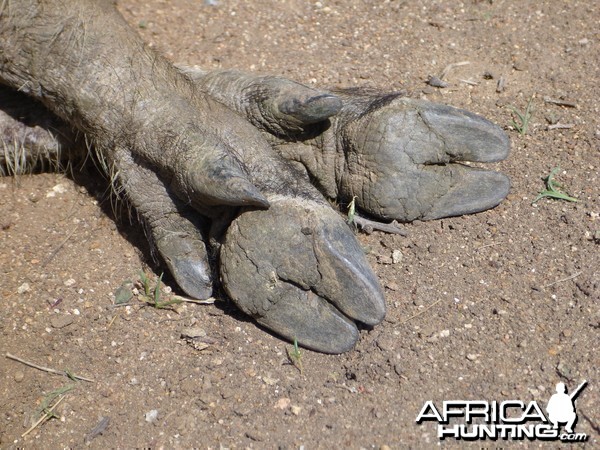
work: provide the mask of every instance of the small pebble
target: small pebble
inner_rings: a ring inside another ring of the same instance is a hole
[[[428,246],[428,252],[431,254],[439,254],[440,252],[440,246],[435,244],[432,244]]]
[[[208,336],[205,330],[199,327],[187,327],[181,330],[181,337],[184,338],[194,339],[204,337]]]
[[[385,285],[386,288],[392,291],[396,291],[400,289],[399,288],[398,284],[392,281],[388,282]]]
[[[524,60],[520,59],[516,59],[513,63],[513,68],[517,71],[527,71],[529,68],[529,63]]]
[[[46,195],[47,198],[55,197],[58,192],[58,194],[62,194],[67,191],[65,186],[61,184],[57,184],[51,189],[53,190],[48,191]]]
[[[393,250],[392,255],[392,264],[397,264],[401,262],[403,258],[403,255],[401,251],[399,250]]]
[[[245,434],[246,437],[254,441],[259,442],[260,442],[264,440],[264,437],[259,433],[255,430],[251,431],[247,431]]]
[[[445,88],[449,86],[449,83],[446,82],[435,76],[430,76],[427,82],[429,85],[434,87],[441,88]]]
[[[391,257],[386,255],[379,255],[377,258],[379,264],[390,265],[394,262],[393,261]]]
[[[262,379],[265,384],[269,386],[272,386],[276,384],[281,380],[273,378],[267,376],[263,376]]]
[[[31,288],[29,284],[29,283],[24,282],[22,285],[18,287],[17,292],[18,294],[22,294],[31,291]]]
[[[145,415],[145,419],[148,423],[152,423],[156,421],[158,417],[158,410],[149,410]]]
[[[466,357],[469,361],[476,361],[478,359],[479,355],[475,354],[467,354]]]
[[[505,89],[506,85],[506,81],[505,81],[504,77],[501,76],[498,80],[496,88],[496,92],[498,93],[502,93]]]
[[[24,373],[21,371],[19,370],[14,373],[14,381],[18,383],[22,382],[24,378]]]
[[[540,391],[534,388],[529,388],[528,390],[530,393],[534,398],[539,397]]]
[[[279,409],[284,410],[290,407],[291,402],[292,401],[288,398],[283,397],[278,400],[277,401],[274,406],[275,408]]]
[[[569,379],[571,379],[572,375],[572,371],[570,367],[566,365],[563,361],[560,361],[557,366],[556,369],[559,374],[563,377]]]

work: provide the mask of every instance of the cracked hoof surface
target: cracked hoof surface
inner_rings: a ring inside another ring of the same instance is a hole
[[[361,116],[347,124],[344,132],[348,146],[345,156],[345,169],[340,190],[344,198],[357,197],[357,205],[363,210],[377,217],[385,219],[395,219],[406,222],[418,219],[433,219],[482,211],[494,207],[508,195],[510,184],[509,178],[500,173],[468,167],[460,163],[465,161],[494,162],[505,159],[509,155],[510,145],[508,137],[498,126],[477,115],[453,107],[405,98],[397,98],[384,106]]]
[[[385,317],[385,303],[382,290],[352,232],[339,215],[326,205],[300,198],[270,198],[271,208],[265,211],[246,211],[236,218],[228,229],[221,251],[220,269],[226,291],[242,310],[276,333],[290,340],[296,339],[303,346],[326,353],[340,353],[350,350],[359,338],[355,321],[374,326]]]

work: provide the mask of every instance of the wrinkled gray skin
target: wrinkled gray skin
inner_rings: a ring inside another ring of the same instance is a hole
[[[213,292],[207,245],[220,254],[216,263],[225,290],[241,309],[281,336],[321,352],[338,353],[351,349],[358,338],[357,322],[375,326],[386,314],[382,291],[349,227],[327,200],[349,202],[354,196],[359,209],[381,220],[411,221],[477,212],[496,206],[508,193],[509,180],[500,173],[472,169],[456,163],[463,161],[489,162],[504,159],[510,150],[507,136],[491,122],[461,110],[391,95],[381,95],[353,90],[335,92],[317,91],[281,78],[247,75],[233,71],[208,73],[184,69],[185,75],[150,50],[118,14],[110,1],[6,0],[0,3],[0,84],[0,137],[4,142],[0,165],[12,173],[47,160],[75,158],[83,140],[91,142],[150,231],[151,239],[182,289],[192,296],[203,299]]]

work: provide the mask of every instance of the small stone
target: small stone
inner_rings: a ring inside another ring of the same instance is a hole
[[[393,261],[391,257],[386,255],[379,255],[377,258],[379,264],[390,265],[394,262]]]
[[[68,287],[69,287],[75,284],[77,282],[72,278],[69,279],[63,282],[63,284]]]
[[[479,357],[479,355],[477,354],[467,354],[466,357],[469,361],[476,361]]]
[[[517,71],[527,71],[529,68],[529,64],[524,60],[520,59],[516,59],[513,63],[513,68]]]
[[[241,417],[244,417],[248,416],[253,413],[253,409],[250,405],[246,404],[243,404],[235,406],[233,410],[235,414]]]
[[[418,296],[414,298],[413,303],[415,306],[419,307],[423,307],[425,304],[424,298],[422,296]]]
[[[382,351],[386,352],[390,352],[394,350],[397,339],[394,339],[393,336],[385,335],[387,334],[382,334],[382,336],[381,336],[377,339],[376,344]]]
[[[540,393],[538,389],[533,388],[529,388],[528,390],[533,397],[535,398],[539,397]]]
[[[570,379],[572,378],[572,371],[570,367],[566,365],[562,360],[558,364],[556,369],[559,374],[560,375],[565,378]]]
[[[19,370],[15,372],[13,378],[14,376],[14,381],[18,383],[22,382],[24,378],[24,373],[21,371]]]
[[[283,397],[279,399],[278,399],[274,406],[274,408],[278,409],[285,410],[289,408],[291,404],[291,400],[289,398]]]
[[[506,80],[501,76],[498,80],[496,87],[496,91],[497,93],[501,93],[505,90],[506,86]]]
[[[264,439],[264,437],[259,433],[255,430],[251,431],[247,431],[245,434],[246,437],[254,441],[259,442],[263,441]]]
[[[21,294],[31,291],[31,287],[30,287],[29,283],[26,282],[19,286],[16,293]]]
[[[441,338],[444,338],[449,336],[450,334],[450,330],[448,329],[444,329],[446,330],[442,330],[439,334]]]
[[[449,83],[446,82],[435,76],[430,76],[427,81],[427,85],[428,84],[433,87],[441,88],[445,88],[449,86]]]
[[[263,376],[262,378],[263,382],[269,386],[272,386],[276,384],[281,380],[273,378],[267,376]]]
[[[52,327],[57,329],[61,329],[66,327],[70,325],[74,322],[74,320],[73,316],[69,315],[55,315],[51,317],[50,322]]]
[[[292,405],[291,408],[292,415],[293,414],[297,416],[299,415],[302,409],[300,406]]]
[[[403,258],[403,255],[401,251],[399,250],[393,250],[392,255],[392,264],[397,264],[401,262]]]
[[[64,185],[60,184],[56,184],[48,193],[47,191],[46,197],[48,198],[55,197],[57,193],[62,194],[66,192],[67,191]]]
[[[205,330],[199,327],[187,327],[181,330],[181,338],[188,339],[194,339],[208,336]]]
[[[133,296],[132,287],[133,289],[133,283],[129,282],[125,282],[116,290],[114,295],[115,299],[114,304],[119,305],[124,304],[129,302]]]
[[[435,244],[432,244],[428,246],[428,252],[433,255],[441,253],[440,246]]]
[[[155,422],[157,420],[158,416],[158,410],[154,410],[156,409],[148,411],[145,415],[145,418],[146,422],[151,423]]]
[[[392,281],[388,282],[385,285],[386,288],[392,291],[396,291],[400,289],[399,288],[398,284]]]

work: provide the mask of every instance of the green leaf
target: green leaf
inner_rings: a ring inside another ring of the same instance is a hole
[[[560,167],[556,167],[551,170],[550,174],[546,177],[544,179],[546,186],[546,190],[541,191],[533,201],[532,204],[534,204],[541,199],[546,197],[573,202],[578,202],[579,200],[564,193],[557,189],[562,187],[559,183],[554,180],[555,175],[560,171]]]

